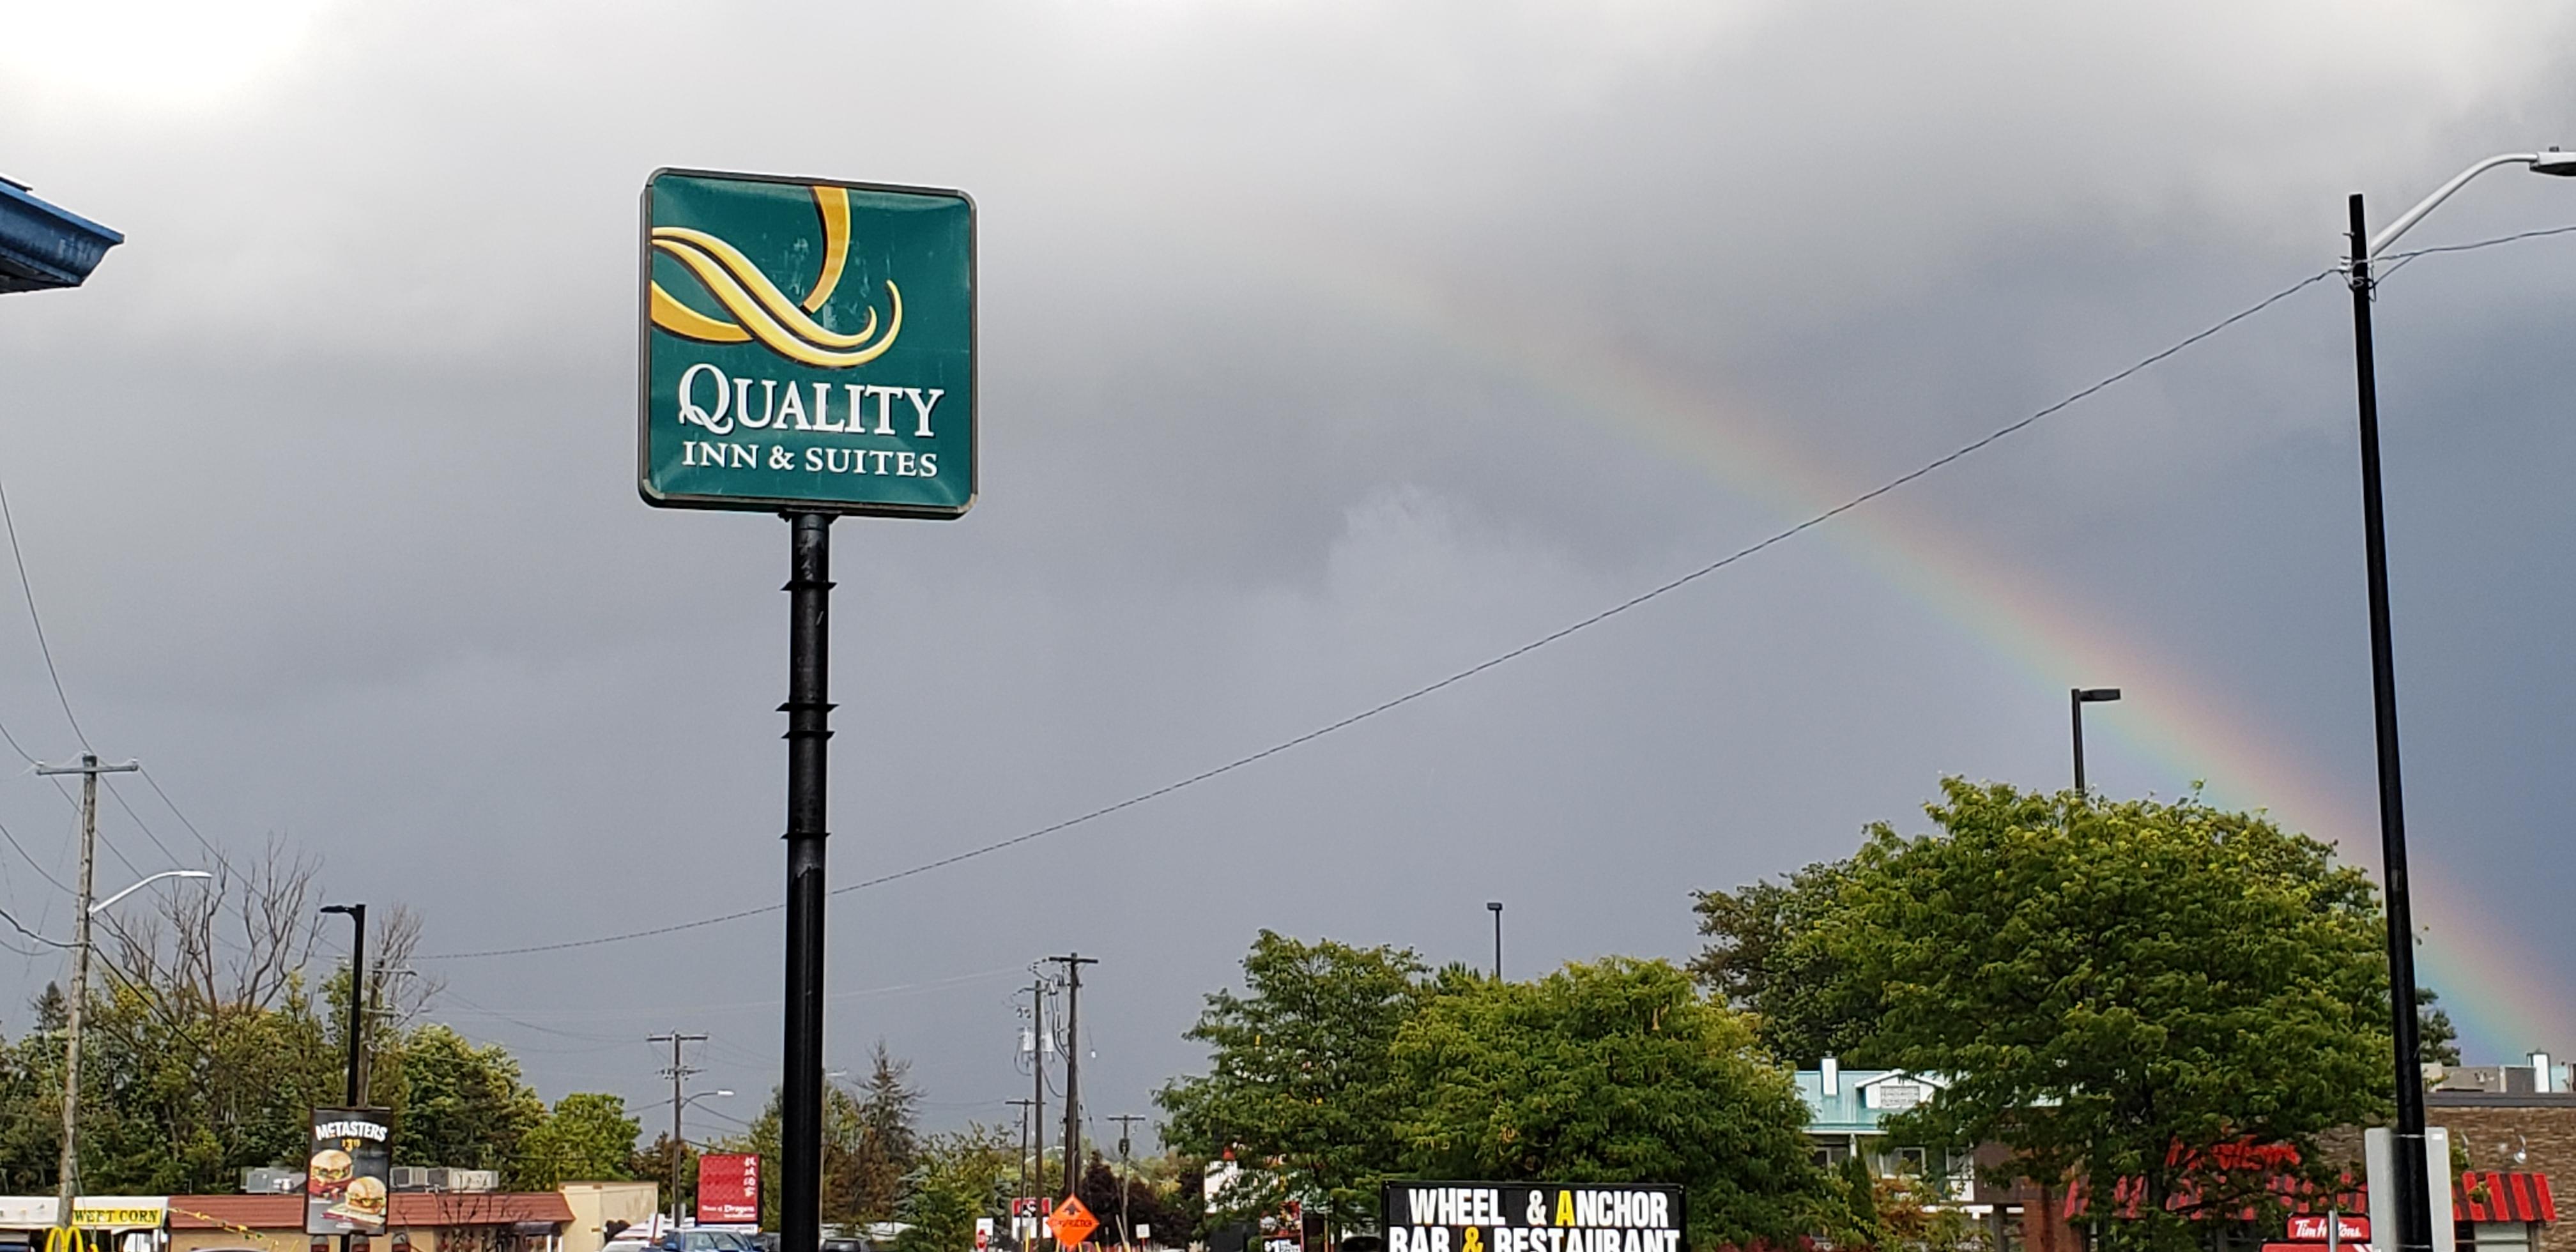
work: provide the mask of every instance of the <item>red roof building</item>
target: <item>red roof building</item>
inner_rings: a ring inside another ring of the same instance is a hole
[[[572,1209],[560,1192],[504,1193],[440,1193],[396,1192],[390,1198],[387,1233],[378,1237],[353,1236],[350,1252],[559,1252],[566,1226],[573,1221]],[[277,1195],[180,1195],[170,1197],[170,1252],[204,1252],[215,1249],[245,1249],[251,1252],[337,1252],[337,1239],[304,1234],[304,1204],[301,1194]]]

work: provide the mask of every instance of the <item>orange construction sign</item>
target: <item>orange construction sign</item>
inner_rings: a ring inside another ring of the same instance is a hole
[[[1077,1245],[1088,1239],[1098,1228],[1099,1222],[1077,1197],[1068,1197],[1057,1205],[1047,1220],[1048,1228],[1058,1243],[1066,1246]]]

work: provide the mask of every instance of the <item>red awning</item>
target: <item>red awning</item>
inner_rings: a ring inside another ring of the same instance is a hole
[[[2533,1172],[2464,1171],[2454,1189],[2453,1220],[2475,1222],[2555,1222],[2556,1212],[2548,1175]],[[2367,1212],[2367,1190],[2356,1185],[2329,1206],[2289,1178],[2275,1178],[2271,1189],[2286,1200],[2291,1211],[2313,1213],[2332,1207],[2348,1213]],[[2141,1197],[2137,1179],[2123,1179],[2114,1195],[2113,1211],[2125,1217],[2135,1217]],[[2081,1178],[2069,1181],[2066,1211],[2070,1218],[2081,1215],[2088,1206]],[[2170,1208],[2187,1209],[2195,1203],[2187,1185],[2168,1201]],[[2242,1220],[2254,1216],[2250,1209],[2232,1216]]]
[[[2464,1171],[2454,1192],[2455,1220],[2475,1222],[2555,1222],[2555,1208],[2548,1177],[2542,1173],[2520,1172]]]

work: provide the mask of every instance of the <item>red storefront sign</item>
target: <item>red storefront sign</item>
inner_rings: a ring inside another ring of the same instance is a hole
[[[2286,1237],[2289,1241],[2323,1243],[2328,1241],[2328,1216],[2323,1214],[2299,1214],[2289,1216]],[[2334,1238],[2342,1245],[2368,1242],[2370,1236],[2369,1220],[2365,1215],[2342,1214],[2334,1217],[2339,1230]]]
[[[699,1163],[697,1221],[702,1224],[732,1224],[757,1223],[760,1219],[760,1158],[754,1154],[709,1154],[701,1157]]]

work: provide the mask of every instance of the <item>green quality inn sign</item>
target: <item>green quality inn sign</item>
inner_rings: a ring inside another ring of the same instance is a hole
[[[665,169],[645,186],[639,488],[655,506],[955,518],[972,507],[977,485],[973,203],[954,191]]]

